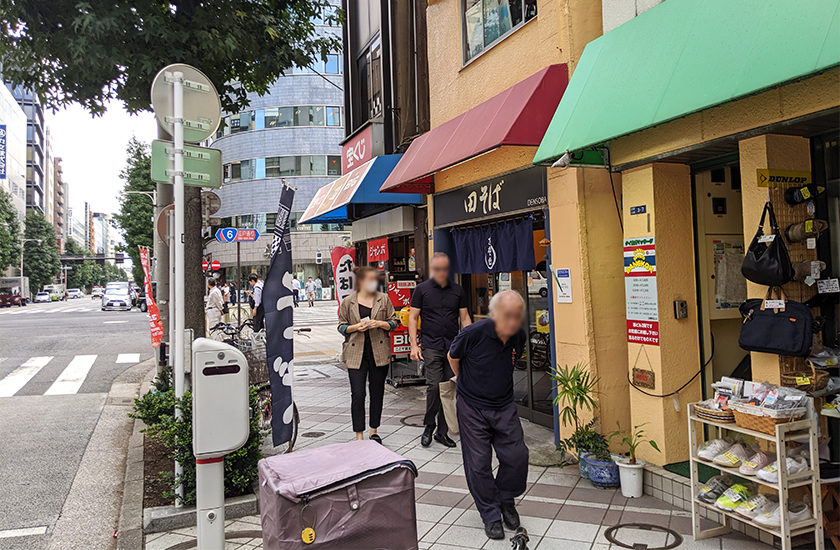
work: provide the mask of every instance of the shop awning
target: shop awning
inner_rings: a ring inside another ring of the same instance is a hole
[[[534,163],[552,162],[567,150],[575,152],[656,125],[838,66],[840,62],[840,4],[835,0],[803,0],[793,4],[788,0],[668,0],[591,42],[586,47],[535,157]]]
[[[365,210],[374,212],[378,208],[400,204],[422,204],[422,197],[417,194],[395,193],[380,193],[379,188],[394,168],[402,155],[385,155],[376,157],[358,167],[318,190],[298,223],[302,224],[321,223],[347,223],[358,217],[358,213]]]
[[[380,190],[391,192],[416,192],[429,193],[434,191],[430,175],[501,146],[535,146],[539,145],[568,83],[568,70],[566,64],[557,64],[546,68],[464,113],[422,135],[414,140],[395,169]]]

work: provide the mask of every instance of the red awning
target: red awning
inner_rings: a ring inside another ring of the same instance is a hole
[[[557,64],[546,68],[477,106],[415,139],[380,189],[381,192],[433,193],[432,174],[504,145],[515,146],[539,146],[568,83],[568,69],[566,64]]]

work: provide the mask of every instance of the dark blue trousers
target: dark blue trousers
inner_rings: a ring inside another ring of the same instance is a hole
[[[501,520],[501,502],[514,502],[516,497],[524,493],[527,481],[529,452],[524,441],[524,435],[515,403],[511,403],[501,410],[482,410],[469,406],[459,394],[457,401],[457,415],[459,423],[460,440],[467,484],[484,524]],[[494,479],[492,468],[492,453],[494,449],[499,462],[498,472]]]

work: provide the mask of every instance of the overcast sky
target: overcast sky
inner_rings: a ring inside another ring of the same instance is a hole
[[[151,112],[130,116],[119,102],[112,102],[105,114],[99,117],[93,117],[81,107],[75,106],[54,113],[47,109],[47,122],[51,130],[53,156],[61,157],[65,182],[69,182],[70,205],[76,215],[84,210],[84,203],[89,202],[93,211],[111,213],[118,209],[118,194],[124,182],[118,177],[126,162],[126,145],[133,135],[141,140],[149,143],[157,137],[156,123]]]

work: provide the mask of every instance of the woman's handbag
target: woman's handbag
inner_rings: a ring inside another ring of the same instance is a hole
[[[788,356],[801,357],[809,357],[813,339],[814,320],[810,309],[798,302],[787,300],[784,292],[780,289],[780,299],[772,301],[768,304],[775,292],[771,286],[764,299],[750,299],[740,306],[742,324],[738,345],[745,350]]]
[[[743,275],[749,280],[760,285],[771,286],[780,286],[792,280],[794,272],[788,252],[778,226],[772,204],[768,201],[765,205],[756,234],[749,246],[741,270]],[[768,211],[772,233],[764,236],[764,224]]]

